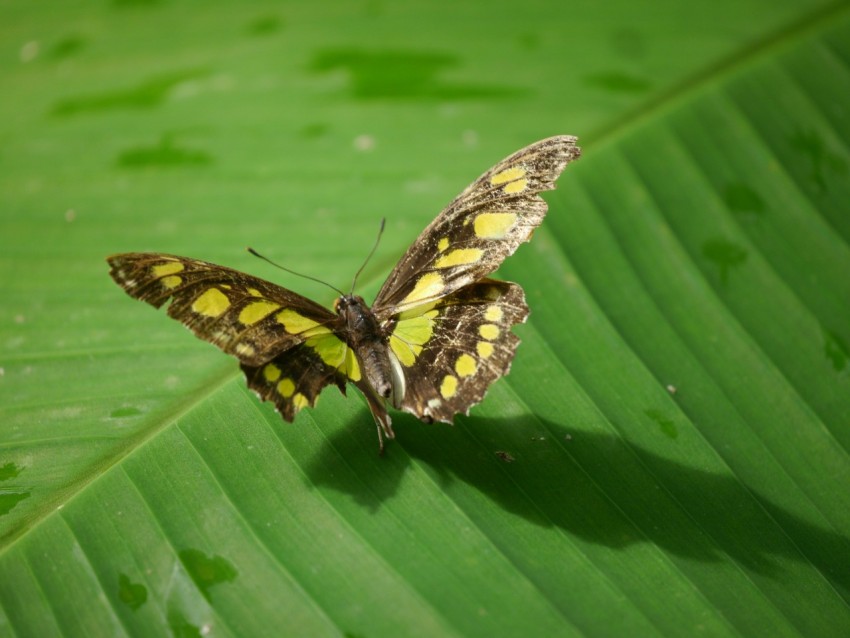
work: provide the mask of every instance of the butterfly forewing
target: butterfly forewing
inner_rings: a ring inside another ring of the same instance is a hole
[[[168,314],[187,326],[199,337],[210,342],[249,365],[258,365],[318,334],[332,333],[338,318],[333,313],[306,298],[266,281],[234,270],[206,262],[158,253],[128,253],[108,257],[112,277],[127,293],[156,307],[160,307],[169,301]]]
[[[577,158],[580,152],[574,136],[559,136],[542,140],[515,153],[493,167],[462,192],[418,237],[390,275],[376,298],[373,310],[380,319],[448,295],[454,291],[491,273],[523,242],[527,241],[546,213],[547,205],[538,193],[554,188],[554,183],[568,162]]]

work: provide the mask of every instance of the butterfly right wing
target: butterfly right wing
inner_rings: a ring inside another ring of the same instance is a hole
[[[456,413],[468,414],[470,407],[480,402],[493,382],[508,373],[519,339],[511,330],[513,326],[524,322],[529,312],[522,288],[517,284],[489,279],[484,279],[467,286],[427,306],[423,313],[418,308],[399,316],[388,342],[401,367],[405,388],[399,407],[425,421],[439,421],[451,423]]]
[[[327,309],[289,290],[241,272],[199,260],[158,253],[127,253],[108,257],[112,277],[129,295],[159,308],[170,301],[167,312],[194,332],[196,336],[215,345],[239,359],[250,386],[262,399],[273,401],[284,418],[290,421],[300,408],[313,404],[324,385],[335,383],[343,392],[346,380],[360,381],[360,371],[352,352],[338,335],[341,329],[338,317]]]

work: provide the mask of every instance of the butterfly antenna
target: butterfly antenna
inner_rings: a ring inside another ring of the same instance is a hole
[[[314,281],[324,285],[334,290],[342,296],[346,294],[334,286],[324,281],[317,278],[299,273],[278,264],[266,257],[260,254],[252,248],[248,246],[247,251],[253,255],[284,271],[299,277]]]
[[[359,276],[374,254],[378,246],[385,227],[386,218],[382,218],[379,231],[372,249],[363,263],[356,273],[353,279],[350,294],[353,294],[357,280]]]

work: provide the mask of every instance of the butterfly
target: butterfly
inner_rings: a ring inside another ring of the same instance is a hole
[[[517,151],[488,170],[461,193],[428,225],[390,273],[370,308],[359,295],[342,293],[334,302],[333,311],[287,289],[245,273],[203,261],[161,253],[127,253],[108,256],[111,277],[131,296],[159,308],[170,301],[166,313],[186,325],[200,338],[237,357],[251,389],[262,399],[271,401],[284,419],[291,422],[300,409],[314,405],[323,387],[334,383],[344,395],[349,382],[358,388],[365,397],[377,426],[380,452],[384,450],[384,438],[395,438],[387,406],[407,411],[425,422],[450,422],[482,400],[491,383],[508,373],[519,340],[510,329],[526,320],[529,311],[522,288],[518,284],[487,278],[522,243],[528,240],[545,215],[548,206],[538,193],[552,189],[567,164],[581,156],[576,137],[563,135],[544,139]]]

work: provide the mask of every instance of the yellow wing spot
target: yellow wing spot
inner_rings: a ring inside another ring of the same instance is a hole
[[[443,237],[438,241],[437,246],[438,251],[443,252],[449,245],[449,241],[448,237]]]
[[[457,360],[455,364],[455,370],[460,377],[465,377],[472,376],[477,371],[477,363],[473,357],[467,354],[462,354]]]
[[[279,379],[281,374],[281,370],[274,363],[268,363],[263,369],[263,375],[266,381],[270,383],[274,383]]]
[[[503,192],[507,194],[514,194],[519,193],[523,191],[527,188],[528,183],[528,179],[518,179],[518,180],[510,182],[503,187]]]
[[[182,278],[176,275],[171,275],[165,277],[161,279],[161,283],[165,288],[172,289],[178,287],[182,282]]]
[[[186,268],[183,263],[174,261],[153,266],[152,271],[155,278],[163,277],[167,275],[172,275],[182,271]]]
[[[309,406],[309,401],[307,397],[301,393],[296,393],[292,399],[295,409],[299,410],[305,407]]]
[[[405,367],[411,367],[423,349],[423,345],[429,341],[433,334],[434,321],[438,314],[438,310],[432,309],[417,316],[405,318],[400,318],[390,338],[390,346],[396,356]]]
[[[262,297],[263,295],[260,291],[255,288],[247,288],[247,291],[251,296],[256,297]]]
[[[250,303],[242,309],[238,317],[238,321],[244,325],[253,325],[278,309],[281,305],[265,300]]]
[[[404,311],[398,315],[398,321],[402,321],[428,313],[439,303],[439,299],[425,304],[419,305]],[[438,314],[435,312],[434,317]]]
[[[342,364],[345,349],[345,345],[338,338],[331,334],[325,334],[309,338],[305,341],[305,345],[313,349],[323,362],[333,367],[337,367]]]
[[[485,341],[481,341],[477,343],[476,348],[479,356],[484,359],[489,358],[493,354],[494,348],[493,344]]]
[[[474,219],[474,232],[479,238],[490,239],[501,239],[505,237],[510,229],[516,221],[517,217],[516,213],[481,213]]]
[[[352,349],[348,348],[346,354],[346,367],[345,374],[353,381],[359,381],[361,378],[361,373],[358,361]]]
[[[440,273],[428,272],[418,279],[413,289],[402,301],[400,305],[404,305],[438,295],[444,288],[444,283]]]
[[[479,327],[479,333],[482,338],[492,341],[499,337],[500,331],[499,327],[495,325],[491,324],[484,324]]]
[[[285,398],[288,398],[292,396],[295,390],[295,385],[292,379],[288,378],[283,378],[277,385],[277,390],[279,394]]]
[[[525,176],[527,172],[523,167],[516,166],[504,170],[492,176],[490,180],[491,185],[499,185],[517,180]]]
[[[413,365],[417,357],[423,349],[421,345],[412,345],[405,342],[400,339],[393,334],[390,337],[389,343],[390,347],[402,365],[409,367]]]
[[[296,311],[290,308],[286,308],[280,312],[276,316],[277,321],[283,325],[287,333],[294,334],[301,334],[311,331],[309,335],[329,333],[330,331],[319,323],[300,314]]]
[[[484,314],[485,320],[492,322],[498,322],[502,320],[503,316],[503,312],[500,306],[494,305],[490,305],[486,310]]]
[[[440,387],[440,393],[444,399],[448,399],[452,397],[456,393],[457,387],[457,378],[452,375],[446,375],[443,380]]]
[[[323,362],[332,368],[339,369],[345,364],[344,372],[351,380],[356,381],[360,380],[361,376],[359,365],[351,349],[331,332],[315,335],[305,340],[305,345],[313,349]]]
[[[214,287],[208,289],[195,300],[192,305],[192,310],[197,313],[212,318],[218,317],[226,311],[230,305],[230,301],[222,291]]]
[[[456,249],[439,257],[434,263],[434,268],[446,268],[474,263],[480,259],[484,253],[483,249],[473,248],[466,248],[464,249]]]

